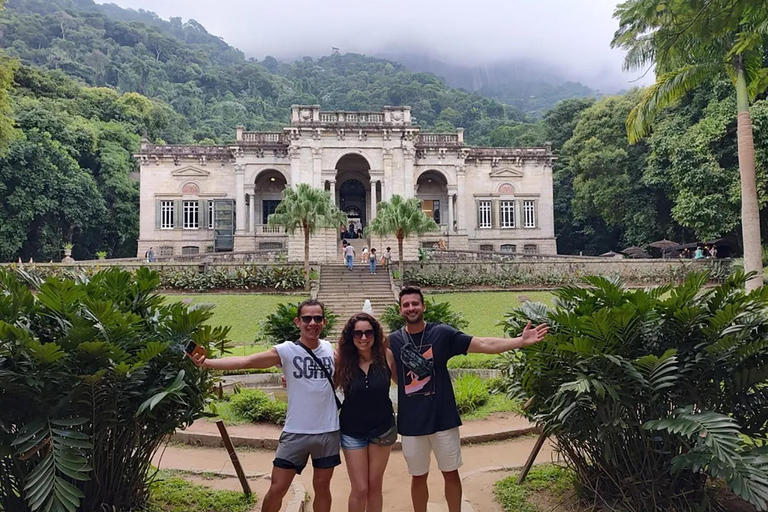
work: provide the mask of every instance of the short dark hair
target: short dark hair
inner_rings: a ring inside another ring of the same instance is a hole
[[[401,289],[399,293],[398,300],[399,305],[401,305],[403,295],[415,294],[419,295],[422,305],[425,304],[424,296],[420,288],[415,286],[406,286]]]
[[[297,319],[301,316],[303,308],[307,306],[320,306],[324,315],[325,308],[324,304],[316,299],[312,299],[310,298],[300,303],[297,308]]]
[[[386,250],[389,251],[391,250],[391,247],[387,247]]]

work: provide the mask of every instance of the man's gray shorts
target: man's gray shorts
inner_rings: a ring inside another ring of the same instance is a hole
[[[275,467],[286,469],[294,469],[300,475],[306,464],[311,454],[313,467],[317,469],[329,469],[341,464],[340,451],[340,431],[317,434],[302,434],[283,432],[280,437],[278,446],[273,463]]]

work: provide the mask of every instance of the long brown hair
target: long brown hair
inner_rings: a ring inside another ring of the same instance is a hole
[[[387,365],[386,352],[389,345],[380,323],[372,316],[366,313],[359,313],[352,316],[347,322],[343,330],[338,343],[337,358],[334,376],[336,387],[347,393],[351,384],[354,373],[359,365],[359,352],[354,343],[353,332],[357,322],[369,322],[374,331],[374,342],[371,347],[372,357],[371,365]]]

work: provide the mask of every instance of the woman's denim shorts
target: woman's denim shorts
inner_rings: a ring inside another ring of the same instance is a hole
[[[397,441],[397,429],[395,424],[388,431],[378,437],[370,438],[357,438],[343,434],[341,434],[341,448],[348,450],[356,450],[366,448],[369,444],[373,444],[381,446],[391,446]]]

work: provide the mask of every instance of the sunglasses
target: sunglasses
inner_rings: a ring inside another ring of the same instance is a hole
[[[324,320],[324,316],[322,315],[317,315],[313,316],[307,315],[305,316],[301,316],[300,319],[306,324],[308,324],[313,320],[318,324],[322,322]]]
[[[374,337],[374,331],[373,329],[369,329],[367,330],[354,330],[353,333],[353,337],[356,339],[362,339],[363,335],[365,335],[365,337],[369,339]]]

